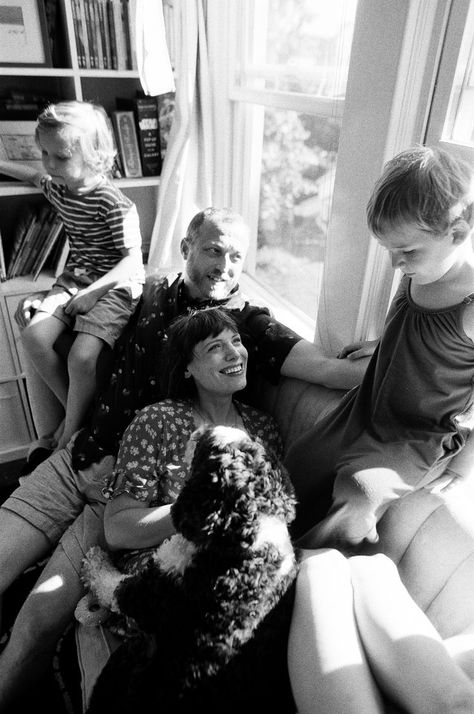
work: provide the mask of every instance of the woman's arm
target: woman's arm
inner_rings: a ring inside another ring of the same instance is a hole
[[[137,500],[127,494],[123,493],[106,504],[104,519],[104,527],[107,544],[111,550],[129,549],[153,547],[160,544],[163,540],[172,535],[175,531],[170,514],[171,504],[155,507],[150,507],[147,502]]]

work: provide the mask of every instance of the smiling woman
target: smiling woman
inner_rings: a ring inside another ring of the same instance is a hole
[[[176,319],[170,327],[162,373],[167,376],[164,392],[169,397],[140,411],[124,434],[114,472],[105,491],[109,500],[105,512],[105,534],[110,549],[132,549],[134,562],[147,557],[147,552],[135,553],[136,549],[146,549],[156,545],[174,532],[170,517],[170,508],[177,496],[188,474],[189,464],[188,443],[194,430],[203,424],[216,424],[237,427],[263,442],[266,448],[281,454],[281,444],[277,426],[270,416],[233,399],[235,393],[246,386],[247,351],[243,345],[236,325],[231,313],[216,307],[193,311]],[[124,556],[127,563],[131,553]]]

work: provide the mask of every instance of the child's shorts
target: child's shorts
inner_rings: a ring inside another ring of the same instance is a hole
[[[88,313],[71,316],[65,313],[64,308],[74,295],[77,290],[81,290],[97,280],[99,276],[83,275],[76,275],[70,271],[65,271],[58,278],[38,308],[38,312],[45,312],[57,318],[77,332],[93,335],[101,339],[112,348],[125,327],[139,300],[142,290],[142,285],[137,282],[125,282],[105,293],[96,303]]]

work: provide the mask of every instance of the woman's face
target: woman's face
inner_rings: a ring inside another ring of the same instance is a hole
[[[229,395],[246,387],[246,372],[248,353],[242,342],[239,334],[229,329],[225,329],[216,337],[210,336],[197,343],[193,352],[193,357],[187,368],[187,373],[193,377],[198,391],[203,390],[207,392],[222,395]]]

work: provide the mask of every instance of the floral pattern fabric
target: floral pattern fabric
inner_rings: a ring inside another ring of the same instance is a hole
[[[185,451],[191,435],[195,429],[192,404],[187,400],[173,400],[167,399],[145,408],[137,415],[124,434],[115,469],[104,491],[104,495],[109,499],[125,493],[138,500],[146,502],[152,507],[171,503],[175,501],[187,475],[189,467],[185,460]],[[272,417],[250,406],[234,402],[242,418],[247,433],[253,438],[260,440],[266,448],[281,456],[282,446],[277,424]]]

